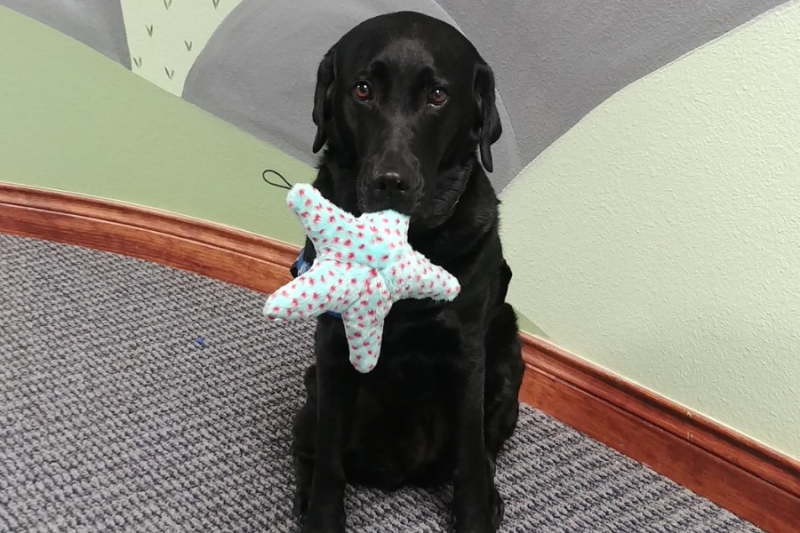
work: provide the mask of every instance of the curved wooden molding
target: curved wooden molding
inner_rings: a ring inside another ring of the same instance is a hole
[[[545,340],[524,336],[524,354],[527,366],[521,398],[525,402],[663,475],[771,533],[800,533],[800,463],[717,423],[570,354]]]
[[[523,334],[524,353],[527,369],[520,399],[626,455],[772,533],[797,533],[800,529],[800,463],[568,353],[542,339]],[[238,230],[171,214],[119,203],[51,191],[0,183],[0,232],[79,245],[122,254],[196,273],[268,294],[290,280],[289,268],[299,252],[297,247]]]
[[[269,293],[292,279],[287,269],[298,255],[296,247],[242,231],[173,214],[99,199],[15,185],[0,183],[0,232],[73,244],[95,249],[113,252],[189,271],[265,293]]]

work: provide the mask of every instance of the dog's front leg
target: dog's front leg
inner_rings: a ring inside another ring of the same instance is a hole
[[[341,321],[324,315],[318,322],[315,347],[317,367],[318,411],[315,460],[309,505],[302,527],[302,533],[342,533],[345,529],[344,495],[346,482],[343,464],[344,449],[357,393],[357,374],[349,362],[349,350]]]
[[[459,366],[452,391],[455,450],[456,454],[456,468],[454,474],[454,511],[457,533],[495,533],[497,526],[493,523],[490,503],[492,483],[487,466],[487,458],[484,437],[484,402],[485,358],[483,343],[479,342],[467,343],[469,352]]]

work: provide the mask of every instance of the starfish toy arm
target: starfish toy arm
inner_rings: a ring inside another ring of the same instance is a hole
[[[344,244],[348,236],[354,234],[357,220],[350,214],[338,208],[324,198],[318,190],[309,185],[303,184],[297,184],[291,189],[287,197],[287,202],[289,206],[295,213],[302,225],[308,238],[313,244],[318,256],[330,255],[334,248],[347,248]]]
[[[435,300],[441,300],[452,301],[460,291],[460,285],[457,279],[445,270],[435,266],[425,257],[417,252],[412,251],[406,255],[405,260],[392,268],[391,273],[395,281],[393,299],[397,300],[409,298],[431,298]]]
[[[299,319],[315,317],[329,311],[339,312],[353,304],[358,297],[358,291],[347,287],[342,275],[338,275],[325,260],[314,263],[304,275],[298,277],[268,297],[267,301],[264,307],[264,314],[271,319]]]
[[[342,313],[342,317],[350,351],[350,359],[351,363],[357,371],[364,373],[371,371],[377,363],[380,354],[385,318],[391,307],[391,296],[380,278],[373,278],[373,283],[369,279],[365,285],[366,289],[357,302]]]

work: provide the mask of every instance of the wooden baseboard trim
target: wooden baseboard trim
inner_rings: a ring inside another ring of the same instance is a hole
[[[196,273],[268,294],[292,279],[287,268],[296,258],[298,252],[296,247],[242,231],[173,214],[94,198],[4,183],[0,183],[0,232],[73,244],[95,249],[117,253]]]
[[[527,369],[520,399],[643,464],[764,529],[769,533],[797,533],[800,529],[800,463],[576,357],[541,339],[523,334],[524,355]],[[192,272],[268,294],[291,279],[287,270],[297,255],[297,247],[238,230],[149,209],[53,191],[0,183],[0,232],[73,244],[121,254]]]
[[[521,400],[629,457],[771,533],[796,533],[800,531],[800,463],[704,417],[570,354],[545,340],[523,335],[524,355],[527,367],[522,390]]]

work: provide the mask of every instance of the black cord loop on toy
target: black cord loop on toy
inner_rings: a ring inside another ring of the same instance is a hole
[[[272,186],[288,190],[292,189],[292,184],[286,180],[286,178],[276,170],[266,169],[262,174],[262,179],[267,183]],[[270,180],[266,175],[270,173],[273,174],[282,180],[283,184],[274,182]]]

